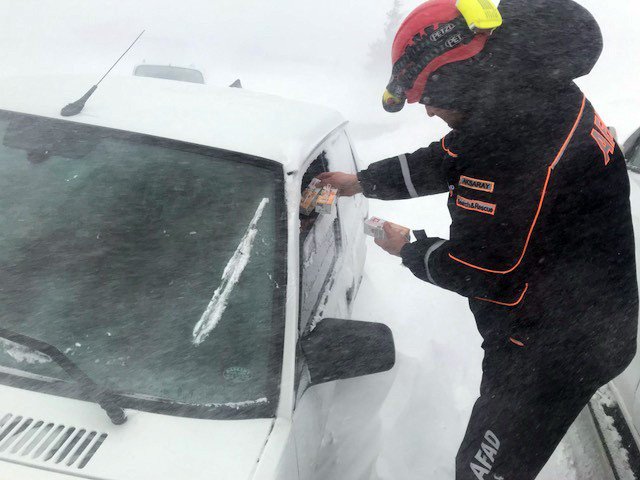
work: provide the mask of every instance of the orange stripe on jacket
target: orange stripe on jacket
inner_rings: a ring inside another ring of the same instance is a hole
[[[445,144],[445,137],[443,137],[441,142],[443,150],[452,157],[455,158],[459,157],[458,156],[458,154],[456,154],[447,148]]]
[[[516,301],[512,303],[506,303],[488,299],[484,298],[476,297],[477,300],[483,301],[496,304],[498,305],[510,307],[514,307],[520,304],[523,300],[528,290],[529,286],[527,282],[523,291],[517,301]]]
[[[586,103],[586,96],[583,96],[582,104],[576,120],[570,132],[554,160],[548,168],[546,179],[542,191],[541,196],[536,213],[530,228],[521,254],[515,265],[508,269],[504,270],[494,270],[475,265],[460,259],[449,253],[449,257],[453,260],[464,265],[484,272],[496,274],[508,274],[516,270],[520,265],[524,258],[544,203],[545,198],[549,181],[553,170],[562,157],[574,135],[583,116]]]

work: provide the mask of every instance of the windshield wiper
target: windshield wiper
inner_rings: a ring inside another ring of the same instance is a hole
[[[119,425],[124,424],[127,419],[124,409],[117,405],[111,392],[98,386],[93,380],[63,353],[54,346],[42,341],[14,332],[0,328],[0,337],[8,340],[14,343],[25,346],[45,355],[58,365],[74,380],[83,388],[84,393],[88,396],[104,409],[114,425]]]

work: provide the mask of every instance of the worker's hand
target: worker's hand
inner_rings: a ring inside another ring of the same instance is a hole
[[[339,189],[339,196],[352,196],[363,192],[362,188],[358,180],[357,175],[338,172],[326,172],[316,176],[321,182],[321,187],[329,184],[333,187]]]
[[[392,255],[400,257],[402,248],[409,242],[402,232],[396,229],[387,221],[383,226],[386,237],[384,240],[376,239],[375,243]]]

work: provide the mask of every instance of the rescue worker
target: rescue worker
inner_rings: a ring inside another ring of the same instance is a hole
[[[480,392],[456,459],[456,479],[529,480],[537,476],[576,417],[599,387],[616,377],[630,363],[636,348],[638,301],[633,232],[629,199],[629,183],[623,155],[606,125],[573,80],[590,72],[602,51],[601,31],[590,13],[571,0],[503,0],[493,13],[482,0],[430,0],[413,11],[400,27],[393,45],[393,75],[384,97],[385,109],[397,112],[406,102],[423,104],[429,116],[440,116],[454,129],[441,140],[417,151],[377,162],[356,176],[338,172],[324,173],[320,179],[339,188],[342,196],[362,193],[371,199],[394,200],[449,192],[448,205],[452,220],[449,239],[427,237],[411,243],[387,224],[385,240],[376,241],[385,251],[398,256],[417,278],[467,297],[484,342],[483,375]]]

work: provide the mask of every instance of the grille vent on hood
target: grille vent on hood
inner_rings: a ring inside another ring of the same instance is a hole
[[[26,417],[7,414],[0,419],[0,455],[22,461],[42,463],[52,466],[77,468],[81,469],[86,466],[107,438],[107,434]]]

